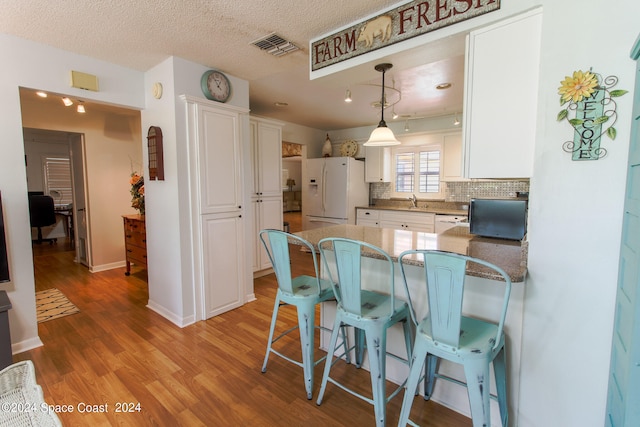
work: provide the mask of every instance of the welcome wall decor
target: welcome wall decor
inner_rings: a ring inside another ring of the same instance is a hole
[[[364,21],[358,23],[313,42],[311,46],[311,69],[314,71],[381,48],[496,10],[500,9],[500,0],[422,0],[409,2]]]
[[[611,140],[615,140],[618,131],[614,126],[617,120],[616,105],[614,98],[622,96],[629,91],[623,90],[611,90],[618,82],[618,77],[613,76],[604,77],[590,70],[585,72],[579,70],[574,72],[572,76],[566,76],[557,90],[561,97],[560,104],[565,107],[557,114],[557,121],[567,120],[574,130],[573,140],[564,142],[562,146],[563,150],[572,154],[572,160],[576,161],[589,160],[597,160],[606,156],[607,150],[600,146],[602,134],[606,134]]]

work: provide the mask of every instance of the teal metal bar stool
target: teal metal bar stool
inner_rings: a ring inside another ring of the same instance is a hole
[[[409,420],[409,414],[425,364],[424,384],[425,401],[431,398],[436,378],[445,379],[467,387],[473,427],[490,426],[490,397],[498,400],[502,425],[507,427],[508,420],[505,343],[504,326],[511,288],[511,279],[500,267],[482,260],[449,252],[422,250],[409,250],[400,254],[398,260],[406,290],[410,296],[411,316],[417,328],[410,370],[398,425],[415,424]],[[462,309],[467,262],[474,262],[500,274],[506,283],[500,316],[497,324],[462,315]],[[424,307],[428,309],[427,314],[416,312],[417,301],[412,300],[407,279],[407,266],[421,260],[425,263],[421,275],[425,279],[427,302]],[[466,383],[438,373],[438,363],[441,358],[464,366]],[[490,396],[490,366],[492,362],[494,368],[497,396]]]
[[[314,361],[314,330],[320,327],[315,325],[315,304],[335,299],[334,288],[330,282],[319,278],[318,274],[317,253],[313,246],[307,241],[298,236],[278,230],[260,230],[259,237],[267,253],[276,275],[278,285],[278,289],[275,299],[266,353],[261,372],[266,372],[269,355],[273,353],[294,364],[303,368],[305,387],[308,399],[312,398],[314,371],[314,367],[324,360],[326,355]],[[292,278],[289,241],[295,241],[310,252],[313,261],[315,276],[302,275]],[[302,355],[302,362],[294,359],[273,348],[273,344],[295,330],[299,330]],[[283,332],[274,338],[277,320],[278,312],[281,305],[291,305],[297,307],[298,325]],[[348,364],[351,362],[347,350],[348,345],[344,328],[342,332],[343,341],[340,347],[344,346],[345,350],[343,354]]]
[[[394,293],[394,263],[390,256],[380,248],[361,241],[339,238],[327,238],[320,241],[318,245],[323,264],[331,282],[340,284],[340,293],[336,292],[337,307],[331,339],[328,350],[329,355],[334,354],[340,328],[345,325],[356,327],[356,358],[358,367],[362,359],[362,346],[365,339],[369,360],[369,365],[373,399],[365,396],[345,386],[330,376],[331,367],[337,362],[330,356],[326,359],[317,405],[321,404],[328,381],[353,395],[373,405],[377,426],[385,426],[386,418],[386,403],[402,390],[404,383],[387,397],[386,392],[386,356],[391,356],[408,364],[412,353],[413,329],[407,303],[397,298]],[[366,288],[363,278],[363,262],[362,251],[370,252],[379,261],[384,263],[380,270],[385,282],[375,285],[384,287],[384,291],[374,291]],[[387,329],[400,321],[403,325],[407,359],[386,352]],[[337,272],[337,282],[332,278],[332,270]]]

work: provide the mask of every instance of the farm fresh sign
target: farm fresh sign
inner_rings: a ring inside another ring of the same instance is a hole
[[[423,0],[410,2],[313,42],[311,46],[311,70],[315,71],[325,67],[380,48],[405,40],[496,10],[500,9],[500,0]]]

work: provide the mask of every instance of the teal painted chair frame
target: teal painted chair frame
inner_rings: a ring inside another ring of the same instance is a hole
[[[409,420],[409,415],[423,368],[426,364],[424,377],[425,401],[431,398],[436,378],[442,378],[467,387],[473,423],[473,427],[490,426],[490,398],[497,398],[490,395],[490,364],[493,363],[497,393],[502,425],[507,427],[508,418],[505,343],[504,326],[511,289],[511,279],[500,267],[482,260],[458,254],[431,250],[409,250],[400,254],[398,260],[406,290],[409,295],[405,267],[405,257],[422,258],[424,262],[423,272],[427,291],[428,315],[417,314],[415,308],[416,302],[410,300],[411,316],[417,328],[410,371],[398,425],[415,424]],[[505,289],[500,317],[497,324],[462,315],[466,266],[469,261],[480,264],[499,273],[505,281]],[[436,372],[440,358],[463,365],[466,383]]]
[[[351,394],[373,405],[377,426],[385,426],[386,418],[386,403],[403,389],[404,383],[387,397],[386,392],[386,355],[391,356],[408,364],[412,354],[413,326],[410,317],[408,304],[404,301],[396,298],[394,282],[394,262],[386,252],[379,248],[364,242],[340,238],[327,238],[321,240],[318,245],[324,266],[331,283],[339,283],[341,293],[336,293],[337,304],[333,330],[328,350],[329,355],[334,354],[340,328],[345,325],[354,327],[356,334],[356,361],[358,368],[362,360],[363,343],[365,339],[369,357],[369,365],[373,399],[356,392],[330,377],[331,367],[337,362],[328,357],[326,361],[317,404],[321,404],[328,381]],[[388,286],[384,294],[363,288],[362,275],[363,270],[361,254],[363,250],[373,252],[378,259],[388,265]],[[386,352],[387,328],[402,321],[407,355],[406,359]],[[338,281],[334,280],[328,262],[329,258],[335,261]]]
[[[312,398],[314,375],[314,367],[324,360],[326,355],[314,361],[314,330],[321,327],[315,325],[315,304],[335,299],[334,288],[330,282],[319,278],[318,271],[317,253],[313,246],[307,241],[298,236],[275,229],[260,230],[259,237],[267,253],[277,278],[278,290],[275,299],[266,352],[261,372],[266,372],[269,355],[273,353],[294,364],[303,368],[305,387],[308,399]],[[315,276],[302,275],[292,278],[289,241],[297,241],[302,247],[306,247],[311,254],[315,272]],[[273,348],[273,344],[295,330],[299,330],[302,355],[302,362],[294,359]],[[277,321],[278,312],[281,305],[291,305],[297,307],[298,325],[283,332],[274,338]],[[350,359],[346,349],[348,345],[345,331],[343,330],[343,343],[345,350],[344,355],[349,364]]]

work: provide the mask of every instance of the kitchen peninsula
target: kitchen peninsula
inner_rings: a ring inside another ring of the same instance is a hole
[[[382,248],[395,260],[404,251],[410,249],[428,249],[448,251],[469,255],[495,264],[504,269],[513,282],[505,326],[507,356],[508,400],[510,413],[516,413],[518,399],[524,293],[524,286],[527,270],[527,242],[483,238],[469,234],[469,227],[459,226],[448,230],[440,234],[352,225],[336,225],[294,233],[316,246],[321,239],[328,237],[339,237],[363,241]],[[503,281],[481,266],[470,263],[467,268],[463,309],[465,314],[496,321],[501,305],[504,290]],[[470,412],[466,390],[458,385],[443,381],[438,381],[432,399],[468,416]],[[408,261],[406,269],[409,290],[414,306],[426,305],[426,294],[422,273],[422,261],[414,259]],[[383,264],[374,254],[364,251],[362,255],[366,273],[362,280],[368,289],[383,290],[387,282],[379,280],[384,271]],[[387,358],[387,379],[399,385],[408,375],[408,367],[392,358]],[[402,329],[396,325],[388,331],[388,348],[391,353],[404,356],[402,334]],[[323,303],[321,310],[321,324],[326,327],[332,327],[335,311],[335,302]],[[464,375],[460,366],[443,361],[440,368],[443,373],[463,381]],[[395,293],[399,298],[407,299],[400,270],[395,268]],[[492,419],[499,420],[497,403],[492,401]],[[321,347],[326,349],[330,335],[323,333],[321,337]],[[327,276],[324,264],[321,275]],[[492,381],[492,394],[496,390]],[[333,271],[334,266],[329,263],[329,268]],[[363,367],[368,367],[367,359]]]

